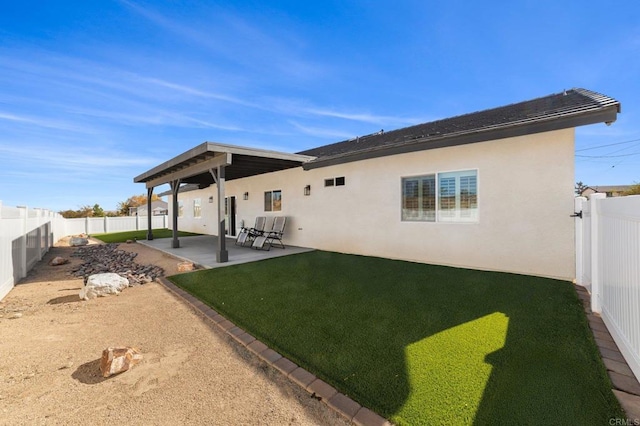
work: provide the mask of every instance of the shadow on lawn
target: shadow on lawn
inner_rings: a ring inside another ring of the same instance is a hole
[[[620,412],[617,402],[606,385],[607,379],[588,331],[581,305],[570,282],[502,273],[484,272],[324,252],[313,252],[289,257],[171,277],[172,280],[293,361],[313,372],[362,404],[399,423],[543,424],[564,422],[601,424]]]
[[[486,424],[508,423],[523,424],[553,424],[564,420],[577,421],[581,424],[604,424],[617,410],[613,395],[602,395],[602,391],[610,393],[606,386],[597,386],[606,382],[604,371],[593,357],[596,349],[590,348],[581,306],[570,283],[533,277],[431,267],[431,275],[423,280],[424,285],[398,284],[414,287],[391,301],[392,309],[384,307],[389,301],[369,300],[372,326],[385,321],[393,324],[398,334],[381,345],[374,345],[371,352],[390,351],[393,355],[384,360],[389,366],[374,363],[368,368],[397,374],[396,398],[389,394],[372,403],[383,409],[383,414],[396,421],[409,424],[423,421]],[[375,310],[395,311],[400,319],[376,317]],[[417,418],[415,414],[425,410],[430,413]],[[411,293],[415,295],[412,301],[406,296]],[[477,359],[473,357],[483,353],[484,357]],[[496,332],[487,334],[487,327]]]

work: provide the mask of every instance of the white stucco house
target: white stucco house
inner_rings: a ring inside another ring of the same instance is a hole
[[[168,202],[161,200],[155,200],[151,202],[151,207],[152,215],[156,216],[168,214]],[[141,206],[133,207],[129,207],[129,216],[147,216],[148,208],[147,204]]]
[[[585,89],[572,89],[540,98],[391,131],[384,131],[292,154],[206,142],[134,178],[134,182],[145,183],[150,197],[154,188],[167,183],[171,185],[169,209],[174,229],[217,235],[236,235],[242,225],[253,225],[257,216],[286,216],[285,244],[349,253],[485,270],[492,270],[569,279],[574,278],[574,186],[574,141],[576,126],[614,122],[620,110],[620,103],[614,99]],[[227,261],[228,256],[223,237],[215,248],[219,262]],[[173,247],[180,246],[176,235]]]

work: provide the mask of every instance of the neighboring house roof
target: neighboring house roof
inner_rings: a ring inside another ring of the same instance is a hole
[[[201,189],[199,184],[185,184],[180,187],[178,191],[180,193],[188,192],[191,191]],[[172,194],[172,190],[168,190],[158,194],[159,197],[166,196],[171,196]]]
[[[607,192],[616,193],[620,193],[625,192],[631,189],[632,185],[615,185],[611,186],[587,186],[582,192],[583,194],[589,190],[591,190],[596,193],[609,193]]]
[[[364,159],[415,151],[459,145],[573,127],[601,122],[609,124],[615,120],[620,110],[620,103],[615,99],[584,89],[576,88],[559,93],[523,102],[417,125],[387,132],[382,131],[372,134],[303,151],[297,154],[318,157],[303,164],[304,169],[309,169]]]

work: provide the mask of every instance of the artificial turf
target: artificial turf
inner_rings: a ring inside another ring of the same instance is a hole
[[[505,273],[486,272],[327,252],[317,251],[256,262],[172,276],[171,280],[277,351],[318,376],[358,402],[398,424],[606,424],[611,418],[624,418],[591,335],[581,304],[570,282]]]
[[[147,240],[147,230],[142,230],[121,232],[100,234],[92,234],[93,237],[107,243],[122,243],[128,240]],[[152,229],[154,239],[167,238],[172,238],[172,229]],[[200,234],[178,231],[178,236],[180,237],[200,235]]]

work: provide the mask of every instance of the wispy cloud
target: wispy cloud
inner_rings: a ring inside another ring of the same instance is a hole
[[[32,163],[46,164],[47,168],[81,170],[86,170],[94,172],[111,168],[122,168],[147,166],[159,163],[158,159],[145,156],[133,155],[127,152],[119,152],[112,149],[105,151],[98,149],[89,150],[85,148],[73,147],[58,147],[36,146],[22,147],[11,144],[0,144],[0,151],[5,159],[10,158],[17,161],[26,161]]]
[[[85,128],[63,121],[59,121],[46,118],[25,116],[21,116],[0,111],[0,120],[3,120],[21,124],[36,126],[52,129],[86,133],[93,133],[92,129]]]
[[[232,124],[227,124],[217,123],[210,120],[194,117],[187,114],[177,113],[168,110],[148,108],[142,106],[137,109],[132,109],[122,112],[104,109],[96,109],[77,107],[69,108],[69,112],[80,115],[108,120],[116,123],[120,125],[140,125],[163,126],[190,128],[208,128],[229,131],[248,131],[242,127]]]
[[[175,20],[169,18],[155,11],[150,7],[145,7],[138,3],[126,0],[119,0],[119,2],[127,7],[150,22],[162,28],[200,45],[210,48],[218,48],[220,45],[214,42],[215,39],[208,33],[189,25],[182,24]]]
[[[197,97],[213,99],[249,107],[253,108],[264,109],[264,107],[255,103],[224,94],[210,92],[184,85],[171,82],[156,78],[143,78],[143,80],[161,87],[168,88],[184,94],[191,95]]]
[[[327,73],[330,68],[327,64],[306,60],[306,56],[295,51],[302,48],[306,45],[298,35],[271,23],[264,29],[257,25],[230,13],[220,7],[203,8],[200,16],[192,17],[187,24],[185,18],[180,22],[165,15],[140,2],[135,2],[128,0],[120,0],[120,3],[155,25],[207,50],[223,56],[227,61],[242,65],[244,69],[250,68],[263,74],[278,75],[304,80],[308,80]],[[203,16],[208,17],[204,21]]]
[[[346,120],[370,123],[374,124],[401,125],[407,125],[416,124],[426,121],[413,117],[400,117],[380,115],[365,113],[358,113],[342,112],[333,110],[317,108],[307,108],[303,110],[310,114],[325,117],[337,118]]]
[[[354,137],[354,135],[340,130],[307,126],[301,124],[294,121],[288,121],[294,128],[303,133],[311,136],[323,138],[333,138],[342,140],[347,139]]]

